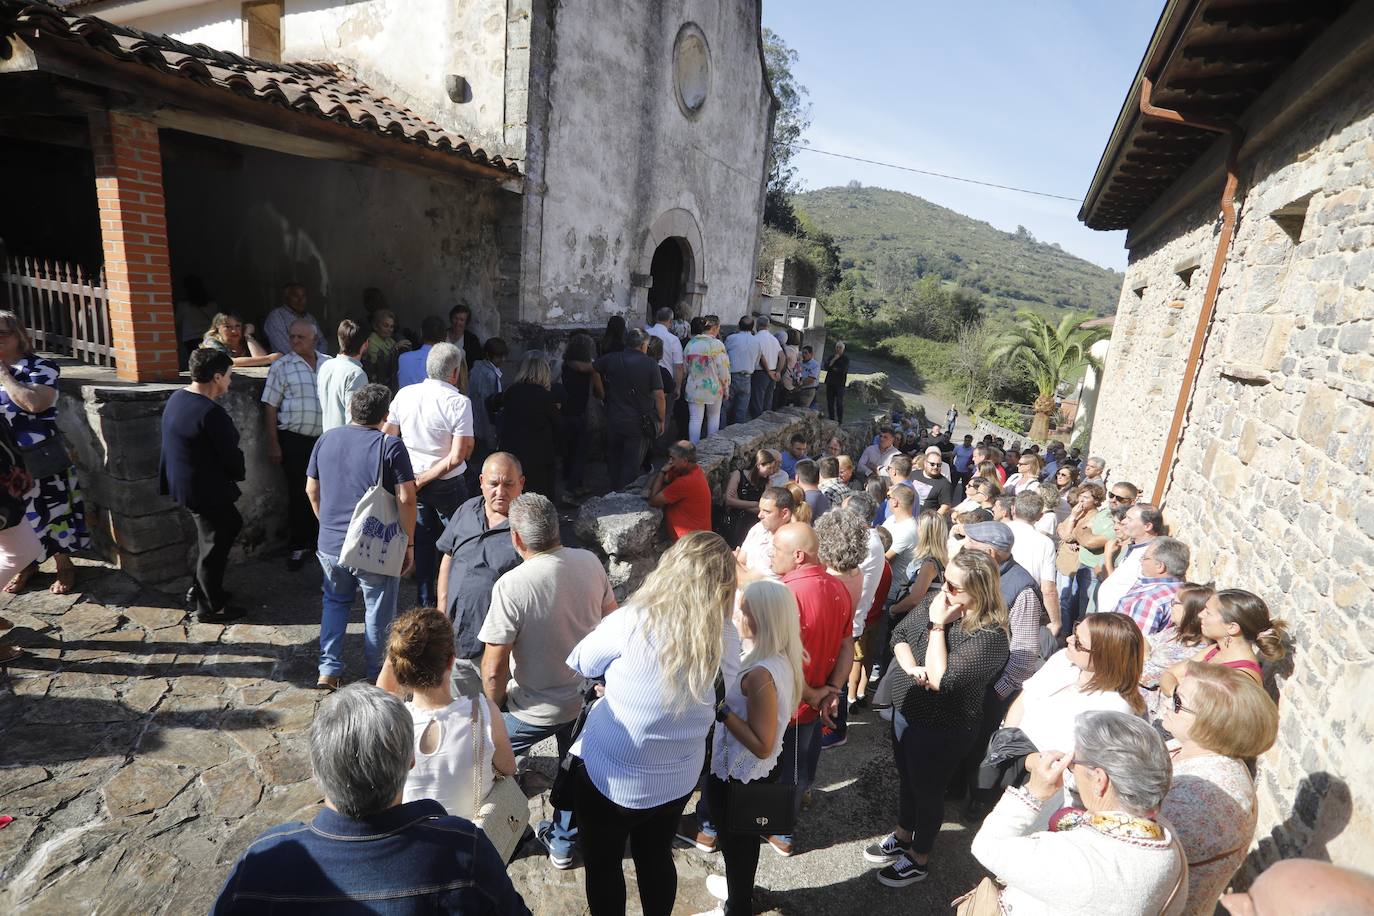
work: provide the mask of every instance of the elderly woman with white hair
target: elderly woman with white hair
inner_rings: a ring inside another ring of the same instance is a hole
[[[1075,745],[1071,752],[1049,751],[1039,756],[1024,787],[1007,789],[973,841],[972,854],[1004,884],[999,899],[1001,910],[1018,914],[1067,914],[1129,916],[1177,916],[1183,912],[1188,898],[1187,859],[1171,826],[1156,815],[1170,787],[1172,768],[1164,740],[1150,725],[1136,716],[1112,710],[1080,713],[1076,720]],[[1068,771],[1073,771],[1082,807],[1055,812],[1046,831],[1034,830],[1045,802],[1058,797]],[[976,896],[993,893],[985,883],[973,892]]]

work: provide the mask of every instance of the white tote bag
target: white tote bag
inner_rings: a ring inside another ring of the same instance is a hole
[[[383,463],[386,437],[384,433],[379,441],[379,459],[377,480],[357,503],[346,534],[339,560],[340,564],[360,572],[398,577],[403,567],[408,539],[400,527],[398,503],[395,496],[383,487]]]

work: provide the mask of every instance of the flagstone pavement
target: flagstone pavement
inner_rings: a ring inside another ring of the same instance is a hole
[[[0,831],[0,913],[192,914],[208,911],[230,865],[258,833],[277,823],[311,818],[322,798],[309,769],[308,728],[321,695],[314,690],[319,614],[318,569],[287,573],[277,561],[257,561],[232,567],[229,578],[249,616],[230,626],[198,624],[183,612],[178,597],[142,587],[118,571],[91,564],[81,566],[80,594],[58,597],[45,590],[53,576],[40,574],[27,594],[0,598],[0,613],[17,625],[4,640],[27,648],[28,656],[0,671],[0,813],[15,819]],[[861,847],[889,830],[896,789],[884,726],[871,712],[854,721],[848,746],[825,753],[813,808],[804,816],[799,855],[785,860],[764,850],[759,872],[759,903],[775,913],[852,914],[871,906],[900,906],[907,912],[948,913],[948,900],[977,882],[982,872],[968,855],[969,830],[950,816],[929,880],[903,892],[880,887],[860,857]],[[533,841],[527,841],[509,871],[534,913],[560,916],[585,912],[581,870],[555,871]],[[685,849],[676,853],[679,874],[678,913],[691,914],[714,906],[702,887],[705,875],[724,870],[720,859]],[[543,793],[554,763],[551,742],[532,757],[524,780],[533,820],[548,816]],[[362,677],[360,609],[347,643],[348,680]],[[406,582],[401,606],[410,604],[414,592]],[[630,913],[639,912],[632,879]]]

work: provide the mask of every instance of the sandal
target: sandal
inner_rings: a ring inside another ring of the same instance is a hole
[[[337,690],[341,684],[341,679],[336,676],[329,676],[321,675],[318,680],[316,685],[316,689],[323,690],[331,693]]]
[[[50,587],[50,593],[57,595],[65,595],[70,594],[74,591],[76,572],[74,565],[58,568],[55,580]]]
[[[12,594],[17,594],[23,591],[28,582],[38,570],[38,564],[35,562],[27,566],[14,575],[4,588],[4,592]]]
[[[0,666],[6,665],[26,656],[28,653],[22,648],[15,646],[0,646]]]

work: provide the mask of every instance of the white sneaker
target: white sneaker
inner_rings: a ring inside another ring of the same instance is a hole
[[[711,874],[706,877],[705,881],[706,889],[712,896],[724,903],[728,898],[728,884],[725,876],[717,874]]]

